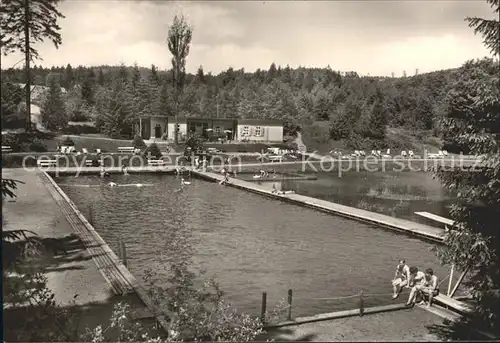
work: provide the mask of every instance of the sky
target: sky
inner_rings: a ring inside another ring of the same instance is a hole
[[[149,67],[153,64],[164,70],[170,68],[171,58],[166,41],[169,26],[175,14],[183,14],[193,27],[193,38],[187,62],[187,72],[195,72],[201,64],[205,72],[216,74],[230,67],[251,72],[259,68],[267,70],[272,62],[282,66],[327,67],[341,71],[355,71],[362,75],[401,76],[405,70],[409,76],[418,69],[419,73],[458,67],[467,60],[491,55],[482,44],[482,38],[474,33],[464,20],[466,16],[476,16],[489,19],[494,18],[494,13],[484,0],[403,1],[399,0],[329,1],[213,1],[67,0],[60,3],[59,9],[66,17],[59,22],[63,43],[57,50],[50,41],[36,45],[43,60],[35,63],[44,66],[60,65],[85,66],[132,64]],[[22,59],[21,55],[15,54],[2,58],[2,68],[11,67]]]

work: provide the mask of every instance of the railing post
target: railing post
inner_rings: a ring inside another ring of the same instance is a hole
[[[92,226],[93,224],[93,215],[92,206],[93,205],[89,204],[88,209],[88,221]]]
[[[453,264],[452,263],[450,274],[448,286],[447,292],[447,296],[450,296],[452,288],[450,287],[452,287],[452,283],[453,279],[454,269],[455,265]]]
[[[361,291],[359,297],[360,297],[359,300],[359,306],[360,316],[363,316],[364,314],[364,304],[363,291]]]
[[[125,267],[128,267],[127,259],[126,248],[125,244],[120,238],[119,243],[120,257]]]
[[[267,297],[267,293],[265,292],[262,293],[261,311],[261,320],[264,325],[266,322],[266,311]]]
[[[465,276],[469,269],[469,267],[467,267],[460,276],[458,281],[457,282],[455,286],[451,292],[448,296],[451,297],[455,294],[459,286],[463,280]]]
[[[287,316],[288,321],[291,321],[292,319],[292,297],[293,293],[292,289],[289,289],[288,292],[288,318]]]

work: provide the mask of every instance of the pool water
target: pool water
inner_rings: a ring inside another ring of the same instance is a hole
[[[288,288],[293,290],[293,317],[356,308],[358,299],[334,300],[322,299],[356,294],[362,291],[380,296],[366,298],[366,306],[391,303],[390,294],[392,290],[390,284],[398,259],[406,258],[409,264],[424,268],[432,267],[440,278],[448,275],[448,268],[440,266],[428,242],[347,219],[267,198],[230,187],[195,179],[179,193],[180,179],[173,176],[157,174],[115,175],[103,180],[96,176],[60,177],[55,179],[85,216],[91,206],[94,226],[114,251],[118,251],[117,239],[122,238],[126,244],[129,268],[140,281],[146,267],[151,267],[161,271],[166,260],[192,258],[194,267],[206,269],[208,276],[215,275],[227,297],[236,307],[252,314],[260,314],[261,292],[268,292],[268,310],[286,296]],[[131,184],[126,187],[106,187],[104,183]],[[136,183],[153,185],[136,188]]]

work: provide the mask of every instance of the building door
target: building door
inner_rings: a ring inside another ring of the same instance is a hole
[[[155,129],[155,138],[161,138],[162,134],[161,126],[160,124],[156,124]]]

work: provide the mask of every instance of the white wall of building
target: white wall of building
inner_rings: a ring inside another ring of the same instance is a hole
[[[168,126],[168,130],[167,135],[168,135],[167,139],[170,141],[174,141],[175,133],[175,120],[170,121],[169,119]],[[185,123],[179,123],[179,138],[180,140],[183,135],[186,136],[187,136],[187,123],[183,122]]]
[[[242,141],[267,142],[283,142],[283,126],[258,125],[238,124],[237,129],[237,140]]]

